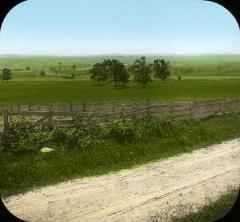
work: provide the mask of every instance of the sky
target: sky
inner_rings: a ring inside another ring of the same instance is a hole
[[[202,0],[84,0],[27,0],[14,8],[7,16],[4,21],[0,34],[0,54],[39,55],[48,55],[71,56],[81,55],[85,56],[96,55],[182,55],[229,54],[240,54],[240,30],[236,21],[232,15],[223,7],[215,3]]]

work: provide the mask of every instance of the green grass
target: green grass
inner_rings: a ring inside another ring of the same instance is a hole
[[[210,201],[207,205],[199,210],[199,211],[195,213],[191,213],[181,218],[175,220],[175,222],[209,222],[216,221],[221,218],[225,216],[231,209],[236,200],[237,196],[237,190],[232,190],[234,191],[228,192],[229,193],[223,195],[217,200],[213,202]]]
[[[0,156],[0,192],[2,196],[7,196],[23,192],[35,188],[75,178],[105,174],[110,172],[128,168],[156,160],[165,158],[186,152],[190,152],[199,148],[212,144],[221,142],[230,139],[240,137],[240,115],[225,115],[206,119],[199,121],[195,120],[182,122],[180,130],[176,133],[168,137],[159,138],[155,137],[150,138],[148,142],[143,144],[121,145],[111,142],[105,145],[100,145],[92,147],[88,152],[80,149],[74,150],[64,150],[62,149],[56,150],[51,153],[46,153],[34,152],[26,154],[16,154],[5,151],[1,151]]]
[[[195,80],[173,81],[164,84],[159,81],[156,81],[144,89],[140,86],[132,83],[130,83],[128,88],[116,89],[111,85],[96,86],[92,81],[70,81],[72,80],[64,81],[31,81],[0,83],[0,104],[45,104],[49,102],[58,102],[62,103],[72,101],[76,103],[84,101],[88,102],[107,101],[146,101],[146,99],[155,100],[206,100],[227,98],[238,98],[240,95],[240,79],[230,80],[223,79],[225,80]]]
[[[166,218],[169,218],[169,221],[178,222],[211,222],[219,220],[219,219],[224,217],[231,209],[236,201],[237,196],[238,192],[236,189],[229,189],[227,193],[221,195],[217,200],[213,201],[206,199],[206,201],[205,206],[201,207],[196,206],[200,209],[196,212],[193,212],[191,208],[194,206],[183,205],[179,204],[176,209],[172,210],[171,208],[162,213],[158,212],[154,214],[149,216],[147,219],[148,222],[161,222],[166,221]],[[183,215],[182,217],[176,216],[172,214],[179,215]]]
[[[67,57],[33,56],[26,57],[22,56],[18,57],[0,57],[0,69],[7,67],[11,68],[13,73],[13,79],[8,83],[0,82],[0,104],[45,104],[51,102],[67,103],[71,100],[76,103],[78,102],[111,101],[136,101],[149,99],[152,100],[203,100],[229,98],[238,98],[240,95],[240,55],[233,55],[225,56],[220,56],[148,56],[147,59],[150,62],[159,57],[164,58],[170,61],[172,74],[172,79],[169,83],[163,84],[159,81],[155,81],[145,89],[131,82],[128,88],[120,89],[115,89],[110,85],[96,86],[96,84],[90,80],[89,76],[86,71],[79,71],[79,69],[90,67],[95,63],[101,61],[106,58],[113,58],[118,59],[125,64],[131,64],[138,56],[127,56]],[[76,64],[79,75],[74,80],[66,79],[61,76],[50,76],[40,77],[39,70],[43,68],[50,68],[52,67],[59,68],[59,62],[62,62],[62,69],[66,68],[66,71],[61,71],[61,74],[68,75],[72,72],[71,65]],[[176,67],[179,71],[179,73],[182,77],[183,81],[176,81],[177,77],[175,71]],[[26,71],[26,66],[31,66],[31,71]],[[34,79],[30,76],[35,73]]]

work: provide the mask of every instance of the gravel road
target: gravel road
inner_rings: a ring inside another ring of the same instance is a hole
[[[97,177],[78,179],[51,186],[44,187],[24,194],[8,197],[3,200],[6,206],[13,214],[22,219],[28,221],[82,221],[86,222],[93,221],[101,222],[116,221],[127,222],[142,221],[146,221],[147,216],[156,210],[164,211],[170,207],[176,206],[180,203],[185,204],[199,205],[204,204],[206,196],[213,200],[226,191],[230,187],[239,187],[240,183],[240,139],[236,139],[198,150],[188,154],[181,155],[164,160],[152,163],[116,173]]]

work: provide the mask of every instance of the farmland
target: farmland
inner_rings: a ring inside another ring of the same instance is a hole
[[[102,61],[105,57],[0,57],[0,69],[7,67],[12,69],[13,79],[7,83],[2,81],[0,84],[0,104],[44,104],[53,102],[65,103],[71,101],[75,102],[124,101],[136,101],[149,99],[152,100],[203,100],[229,98],[238,98],[240,94],[240,56],[213,56],[199,57],[163,57],[170,61],[171,77],[170,81],[165,84],[158,80],[154,80],[154,82],[144,89],[130,81],[126,87],[116,89],[110,84],[105,83],[99,85],[92,81],[86,69],[90,67],[96,62]],[[61,74],[56,75],[50,72],[45,76],[39,76],[39,70],[44,69],[59,68],[61,63]],[[127,57],[111,57],[119,60],[127,65],[134,61],[137,57]],[[65,78],[72,73],[71,66],[76,64],[76,79]],[[147,57],[147,59],[150,63],[155,57]],[[177,75],[181,75],[182,81],[177,81]],[[27,66],[31,67],[31,71],[26,71]]]
[[[150,86],[144,89],[136,85],[130,84],[128,88],[119,89],[115,89],[110,85],[98,86],[94,86],[92,82],[88,81],[46,81],[32,82],[28,81],[20,82],[0,83],[0,98],[1,104],[45,104],[49,102],[58,102],[65,103],[71,100],[74,102],[112,101],[145,100],[148,98],[151,100],[200,100],[230,98],[237,98],[240,94],[240,79],[235,80],[220,80],[216,81],[212,80],[187,80],[179,82],[177,81],[172,81],[166,84],[163,84],[159,82],[154,83]]]

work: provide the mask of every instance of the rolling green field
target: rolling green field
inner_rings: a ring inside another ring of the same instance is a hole
[[[112,85],[108,85],[96,86],[92,81],[24,81],[4,83],[0,83],[0,104],[45,104],[51,102],[56,102],[65,103],[71,101],[76,103],[84,101],[88,102],[103,101],[137,101],[149,99],[152,100],[206,100],[228,98],[238,98],[240,95],[240,79],[236,79],[234,80],[194,80],[172,81],[164,84],[156,81],[145,89],[142,88],[136,84],[130,83],[128,88],[115,89]]]
[[[45,104],[51,102],[67,103],[71,100],[76,103],[79,102],[118,101],[136,101],[149,99],[152,100],[207,100],[227,98],[238,98],[240,94],[240,56],[235,56],[199,56],[185,57],[181,56],[177,57],[161,57],[170,61],[171,67],[171,81],[164,84],[156,80],[145,89],[131,81],[128,85],[128,87],[117,89],[110,84],[98,85],[91,80],[86,68],[90,67],[96,62],[102,61],[105,58],[113,58],[118,59],[126,64],[131,64],[138,56],[92,57],[52,57],[42,56],[24,57],[20,56],[16,57],[0,57],[0,70],[6,67],[11,68],[13,76],[12,80],[8,82],[0,82],[0,104]],[[77,74],[75,79],[64,78],[72,73],[71,66],[76,64],[76,70]],[[56,75],[51,73],[51,68],[59,69],[59,63],[61,63],[61,69],[60,74]],[[48,70],[47,76],[40,76],[39,72],[42,68]],[[146,61],[151,62],[158,56],[149,56]],[[178,81],[176,75],[182,75],[182,80]],[[26,66],[30,66],[31,70],[26,72]]]
[[[153,62],[153,60],[159,58],[163,58],[171,62],[171,68],[183,68],[182,73],[180,74],[187,75],[240,75],[240,55],[222,55],[218,56],[147,56],[147,62]],[[89,67],[96,63],[108,58],[110,59],[114,58],[119,60],[125,64],[130,64],[134,62],[139,56],[114,56],[82,57],[71,57],[37,56],[18,56],[6,57],[2,56],[0,59],[0,69],[7,67],[13,69],[25,70],[26,66],[30,66],[32,70],[50,67],[56,67],[60,63],[62,63],[62,66],[70,66],[74,64],[80,69]]]

